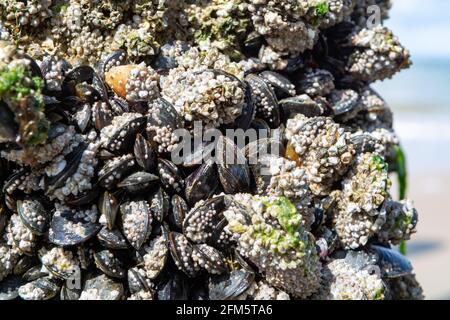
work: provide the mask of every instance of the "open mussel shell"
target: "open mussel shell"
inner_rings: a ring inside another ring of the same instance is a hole
[[[129,247],[128,243],[125,238],[122,234],[119,229],[113,229],[111,230],[106,227],[103,227],[97,235],[98,241],[99,239],[100,244],[106,248],[114,250],[120,250],[129,249]]]
[[[275,93],[271,87],[260,77],[253,74],[251,74],[246,77],[245,81],[249,84],[251,91],[252,99],[256,106],[256,117],[264,119],[268,123],[271,128],[276,128],[280,126],[281,120],[279,107],[277,98]]]
[[[302,114],[308,117],[315,117],[323,115],[325,112],[323,106],[318,103],[305,94],[293,97],[289,97],[279,101],[279,103],[283,119],[286,121],[291,118],[295,117],[298,114]]]
[[[0,301],[3,301],[14,300],[19,297],[19,293],[18,291],[19,287],[23,285],[24,284],[24,280],[20,277],[16,276],[11,276],[7,278],[0,282]]]
[[[82,243],[88,240],[97,234],[101,227],[100,224],[87,221],[83,218],[78,217],[71,211],[65,211],[60,213],[54,214],[50,225],[49,234],[49,241],[54,244],[60,246],[74,246]]]
[[[45,209],[39,201],[35,200],[26,200],[22,201],[18,200],[17,203],[17,211],[24,225],[34,234],[39,235],[43,235],[47,228],[50,218],[49,212]]]
[[[209,288],[209,298],[212,300],[232,300],[236,298],[243,293],[250,287],[254,280],[255,276],[253,272],[248,271],[244,269],[238,269],[240,270],[235,270],[230,273],[225,275],[215,276],[211,276],[208,286]]]
[[[175,194],[172,198],[171,201],[171,211],[168,218],[169,222],[177,231],[181,231],[183,223],[184,220],[189,211],[189,207],[185,200],[180,196]]]
[[[155,172],[157,165],[157,158],[156,153],[150,143],[140,134],[138,134],[134,146],[134,154],[137,162],[145,171],[150,172]]]
[[[158,188],[158,190],[152,194],[150,198],[149,197],[150,207],[153,216],[158,222],[162,222],[168,214],[170,207],[170,199],[166,192],[161,188]]]
[[[219,184],[219,178],[217,168],[215,163],[213,159],[209,159],[208,161],[203,164],[195,171],[191,175],[186,178],[185,183],[185,195],[187,200],[190,205],[193,205],[199,201],[207,199],[215,192]]]
[[[119,209],[119,203],[117,199],[116,199],[114,195],[107,191],[105,191],[101,196],[99,200],[99,204],[98,209],[99,207],[100,212],[104,217],[106,219],[106,223],[107,227],[109,230],[113,230],[116,221],[117,213]]]
[[[413,269],[410,261],[404,256],[397,251],[387,248],[375,245],[371,245],[369,249],[369,253],[374,253],[377,258],[377,263],[380,268],[383,277],[390,278],[395,278],[411,274]]]
[[[181,172],[175,164],[167,159],[159,158],[158,161],[158,172],[160,180],[165,189],[171,191],[180,192],[184,185],[184,180]]]
[[[33,291],[38,289],[41,293],[43,295],[39,297],[42,300],[49,300],[55,297],[59,293],[60,289],[59,285],[53,278],[47,277],[42,277],[44,278],[39,278],[31,282],[26,285],[27,286],[35,289],[33,290],[25,290],[21,290],[24,286],[19,289],[19,295],[22,299],[27,300],[33,299],[37,298],[33,295]],[[31,296],[29,295],[31,292]]]
[[[248,191],[250,184],[250,171],[247,162],[247,160],[241,150],[229,139],[223,136],[221,136],[218,141],[216,149],[216,156],[219,178],[225,193],[229,194],[233,194]]]
[[[115,278],[121,279],[126,277],[126,271],[122,263],[115,255],[112,251],[106,249],[101,251],[94,253],[94,258],[95,264],[102,272],[108,276]]]
[[[80,300],[119,300],[123,298],[124,292],[124,288],[122,282],[117,282],[110,278],[105,275],[99,275],[86,280],[83,290],[80,296]]]
[[[153,174],[145,172],[136,172],[126,178],[117,184],[117,188],[124,188],[130,193],[134,194],[142,192],[151,188],[157,185],[159,181],[159,177]]]

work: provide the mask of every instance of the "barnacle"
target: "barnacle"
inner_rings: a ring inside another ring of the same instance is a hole
[[[229,224],[227,228],[235,235],[239,252],[253,262],[264,274],[268,283],[283,290],[297,298],[306,298],[318,289],[320,268],[314,242],[313,236],[303,228],[301,215],[287,198],[271,198],[255,196],[244,194],[239,194],[232,197],[235,204],[231,204],[224,214]]]
[[[336,123],[330,118],[322,117],[308,118],[300,114],[294,118],[287,120],[286,137],[289,141],[287,157],[297,162],[300,167],[305,169],[309,177],[311,190],[317,195],[326,194],[333,183],[345,174],[351,164],[355,153],[353,145],[350,140],[350,135],[340,125]]]
[[[410,200],[395,201],[390,191],[389,171],[399,171],[400,199],[406,196],[405,162],[388,104],[370,86],[373,81],[387,79],[411,64],[408,52],[386,27],[372,25],[387,18],[390,0],[27,0],[2,0],[0,8],[0,287],[7,290],[6,298],[17,297],[27,300],[71,299],[87,300],[246,299],[419,299],[424,298],[409,261],[391,246],[405,243],[415,231],[418,216]],[[71,289],[71,281],[81,280],[79,288]]]
[[[369,268],[356,264],[349,259],[334,259],[323,268],[323,286],[320,288],[319,293],[315,298],[319,299],[334,300],[383,300],[385,296],[386,286],[379,274],[375,273]],[[368,260],[370,259],[368,255],[364,253],[356,253],[362,255],[361,259]]]
[[[354,53],[350,56],[347,68],[350,73],[356,78],[369,82],[373,82],[377,80],[383,80],[387,78],[391,78],[394,74],[403,69],[408,68],[411,64],[409,51],[402,46],[390,30],[385,27],[378,26],[371,29],[364,29],[352,37],[351,41],[353,46],[357,48]]]
[[[388,176],[388,168],[387,164],[380,156],[369,153],[359,155],[353,167],[344,179],[342,183],[342,191],[338,191],[333,195],[336,199],[337,203],[337,209],[334,215],[335,228],[340,240],[345,248],[350,248],[355,249],[366,244],[370,237],[379,231],[382,226],[386,221],[386,213],[379,208],[388,197],[388,193],[391,183]]]

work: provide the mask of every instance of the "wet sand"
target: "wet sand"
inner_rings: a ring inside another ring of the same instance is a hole
[[[450,269],[450,170],[446,172],[433,172],[430,174],[418,172],[414,173],[410,173],[410,179],[409,198],[413,199],[419,213],[418,231],[408,243],[408,256],[412,261],[416,275],[424,290],[426,299],[450,299],[450,277],[448,273]]]
[[[413,120],[407,116],[398,113],[396,127],[407,155],[409,171],[409,185],[408,198],[413,200],[419,212],[419,222],[417,228],[417,232],[408,243],[408,256],[412,261],[418,280],[422,285],[427,299],[450,299],[450,277],[448,273],[450,269],[450,126],[450,118],[443,119],[436,115],[423,115]],[[395,182],[392,189],[396,190]]]

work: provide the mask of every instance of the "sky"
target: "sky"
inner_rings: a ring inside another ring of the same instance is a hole
[[[409,48],[414,58],[450,58],[450,0],[393,0],[393,6],[390,12],[390,19],[386,21],[386,25],[391,28],[405,46]]]

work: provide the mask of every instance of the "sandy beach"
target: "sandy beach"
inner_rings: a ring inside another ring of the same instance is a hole
[[[413,199],[419,213],[419,223],[417,227],[417,233],[412,236],[412,240],[408,242],[408,256],[412,262],[418,279],[422,285],[427,299],[450,299],[450,278],[447,273],[450,268],[450,138],[450,118],[446,118],[439,115],[412,117],[408,115],[398,114],[396,128],[408,156],[409,178],[409,188],[408,197]],[[396,189],[396,183],[392,187]]]

